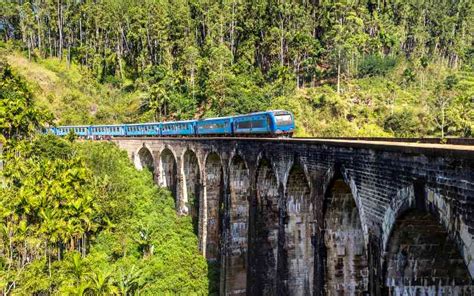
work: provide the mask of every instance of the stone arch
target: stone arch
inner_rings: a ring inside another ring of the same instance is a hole
[[[253,283],[254,294],[261,295],[273,295],[277,294],[277,276],[279,227],[280,215],[278,181],[276,175],[273,170],[270,161],[263,157],[257,166],[256,179],[256,203],[254,228],[255,236],[255,260],[253,269],[254,271],[254,285]]]
[[[326,253],[325,259],[324,270],[325,279],[324,284],[324,289],[328,295],[357,295],[368,293],[368,254],[363,231],[359,210],[350,187],[345,181],[341,172],[338,169],[326,190],[324,204],[324,245]]]
[[[206,246],[205,250],[206,258],[211,261],[220,262],[221,250],[222,217],[223,197],[223,169],[220,156],[216,152],[212,152],[207,155],[205,163],[205,188],[206,210]]]
[[[184,188],[183,198],[186,203],[186,207],[189,209],[189,213],[191,217],[194,231],[196,235],[201,236],[199,228],[200,223],[201,193],[201,174],[200,165],[197,157],[195,152],[191,149],[187,149],[183,155],[184,169],[184,174],[183,178],[184,184],[183,188]]]
[[[473,281],[465,261],[458,247],[446,228],[441,222],[436,206],[427,202],[424,185],[416,181],[413,187],[414,199],[401,209],[396,220],[391,229],[386,246],[383,267],[385,292],[394,295],[414,294],[419,295],[445,295],[470,295],[474,293]]]
[[[229,177],[230,201],[230,231],[229,254],[227,261],[228,266],[226,276],[227,285],[226,286],[230,294],[235,295],[246,295],[247,277],[247,272],[248,264],[247,260],[248,246],[248,232],[249,210],[250,181],[249,170],[243,158],[237,154],[232,159],[230,163]]]
[[[286,189],[285,249],[287,256],[286,264],[287,268],[287,286],[289,295],[311,295],[313,291],[314,271],[314,248],[312,242],[315,232],[314,226],[315,219],[313,209],[313,203],[311,199],[310,184],[303,168],[299,163],[295,163],[290,170],[288,177]]]
[[[135,167],[139,170],[147,169],[151,171],[152,172],[154,172],[154,166],[155,168],[154,162],[154,158],[150,148],[144,145],[133,155],[135,155],[134,164],[135,162]]]
[[[176,158],[173,152],[168,148],[166,148],[161,151],[160,156],[160,161],[159,165],[160,171],[160,181],[159,179],[160,186],[168,188],[171,192],[175,200],[176,206],[178,206],[177,197],[177,165]]]

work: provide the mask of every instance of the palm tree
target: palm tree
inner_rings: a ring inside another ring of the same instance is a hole
[[[100,270],[96,270],[95,272],[87,274],[90,279],[91,286],[92,292],[93,290],[96,295],[109,295],[118,293],[118,289],[114,285],[112,281],[112,274],[109,272],[103,272]]]
[[[129,272],[125,274],[122,269],[120,272],[120,276],[116,284],[118,291],[120,295],[131,295],[138,291],[142,289],[146,286],[146,282],[141,278],[141,271],[134,266],[132,266]]]

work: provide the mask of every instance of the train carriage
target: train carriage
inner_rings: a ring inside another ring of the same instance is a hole
[[[245,134],[270,134],[272,130],[272,124],[270,116],[266,113],[257,113],[235,117],[233,120],[234,134],[238,135]]]
[[[89,127],[87,126],[62,126],[60,127],[53,127],[48,129],[47,132],[50,133],[60,136],[65,136],[72,132],[73,132],[77,135],[83,137],[87,137],[89,133]]]
[[[89,129],[89,136],[96,137],[120,136],[124,136],[125,134],[124,126],[122,125],[103,125],[99,126],[90,126]]]
[[[234,131],[234,135],[248,135],[257,134],[273,136],[291,136],[294,130],[294,123],[293,116],[290,112],[281,110],[271,111],[261,112],[238,116],[234,117],[233,121]]]
[[[187,121],[171,122],[166,122],[162,124],[162,136],[193,136],[195,133],[195,122],[197,121],[191,120]]]
[[[161,128],[162,124],[160,123],[143,123],[141,124],[130,124],[124,125],[124,135],[127,136],[161,136]]]
[[[268,112],[272,120],[273,125],[272,134],[276,136],[292,136],[295,128],[295,125],[294,116],[291,112],[283,110],[273,110],[275,111],[270,111]]]
[[[232,127],[232,117],[225,117],[223,118],[215,118],[200,120],[196,122],[196,135],[200,136],[223,135],[232,135],[233,132]]]

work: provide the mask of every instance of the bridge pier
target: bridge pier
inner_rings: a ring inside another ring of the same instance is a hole
[[[176,200],[177,213],[191,215],[201,251],[209,261],[220,269],[220,294],[227,295],[316,295],[333,294],[356,295],[362,294],[379,295],[413,293],[463,295],[474,294],[473,280],[474,274],[474,187],[474,148],[436,148],[421,145],[379,144],[324,141],[235,139],[128,139],[113,139],[121,147],[127,151],[138,169],[151,169],[159,185],[170,188]]]

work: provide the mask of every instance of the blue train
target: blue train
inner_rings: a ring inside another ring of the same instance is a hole
[[[62,126],[49,128],[47,132],[60,136],[64,136],[72,132],[83,138],[135,137],[150,136],[169,137],[218,136],[242,136],[257,135],[275,137],[291,137],[294,131],[295,127],[294,117],[292,113],[284,110],[275,110],[241,115],[197,120],[193,120],[170,122],[161,122],[134,124],[104,125],[80,126]]]

